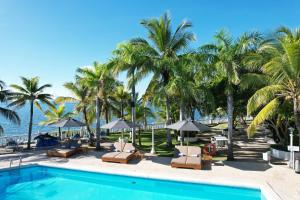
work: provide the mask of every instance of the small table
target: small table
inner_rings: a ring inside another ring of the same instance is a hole
[[[144,152],[143,152],[139,150],[140,151],[136,151],[134,155],[135,155],[135,157],[140,159],[141,161],[144,157]]]
[[[221,148],[227,148],[228,140],[225,136],[215,136],[211,138],[211,143],[216,144],[217,151],[218,150]]]
[[[212,160],[212,156],[204,154],[202,158],[203,162],[203,166],[207,166],[205,167],[209,169],[211,168]]]

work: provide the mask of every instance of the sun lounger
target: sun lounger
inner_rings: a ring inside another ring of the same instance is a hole
[[[47,155],[50,157],[60,157],[67,158],[77,153],[81,152],[81,145],[77,143],[79,142],[77,141],[71,140],[67,142],[66,141],[63,145],[62,143],[62,148],[58,148],[49,150],[47,151]]]
[[[172,159],[171,164],[172,167],[179,168],[186,168],[197,169],[201,169],[201,149],[200,147],[186,146],[176,146],[176,154],[178,155],[177,157]]]
[[[125,164],[129,162],[129,160],[133,159],[135,156],[136,150],[134,146],[130,143],[122,143],[116,142],[115,144],[114,142],[115,152],[106,153],[101,157],[102,161],[107,162],[125,163]]]
[[[67,158],[77,153],[78,152],[78,148],[74,148],[72,149],[55,149],[49,150],[47,151],[47,155],[50,157],[60,157]]]

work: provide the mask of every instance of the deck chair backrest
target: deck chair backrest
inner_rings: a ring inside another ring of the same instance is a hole
[[[180,156],[187,156],[188,154],[188,147],[186,146],[175,146],[176,150],[177,150],[177,154]]]
[[[188,146],[188,155],[187,153],[188,156],[197,157],[201,156],[201,148],[200,147],[192,146]]]
[[[123,153],[124,152],[130,153],[135,151],[136,149],[133,145],[132,143],[126,143],[123,149]]]
[[[122,152],[126,143],[124,142],[115,142],[114,145],[115,150],[118,152]]]

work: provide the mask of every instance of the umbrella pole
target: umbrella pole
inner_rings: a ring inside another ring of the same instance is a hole
[[[155,141],[154,134],[154,128],[152,125],[152,148],[150,153],[153,155],[155,154],[155,146],[154,148],[155,144],[153,143],[155,143],[154,139]]]

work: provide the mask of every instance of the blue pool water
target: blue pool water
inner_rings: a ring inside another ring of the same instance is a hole
[[[97,173],[38,166],[34,166],[14,170],[4,171],[0,172],[0,199],[3,200],[77,200],[165,200],[262,200],[261,190],[243,188],[191,183],[139,178],[135,177],[112,175]]]

